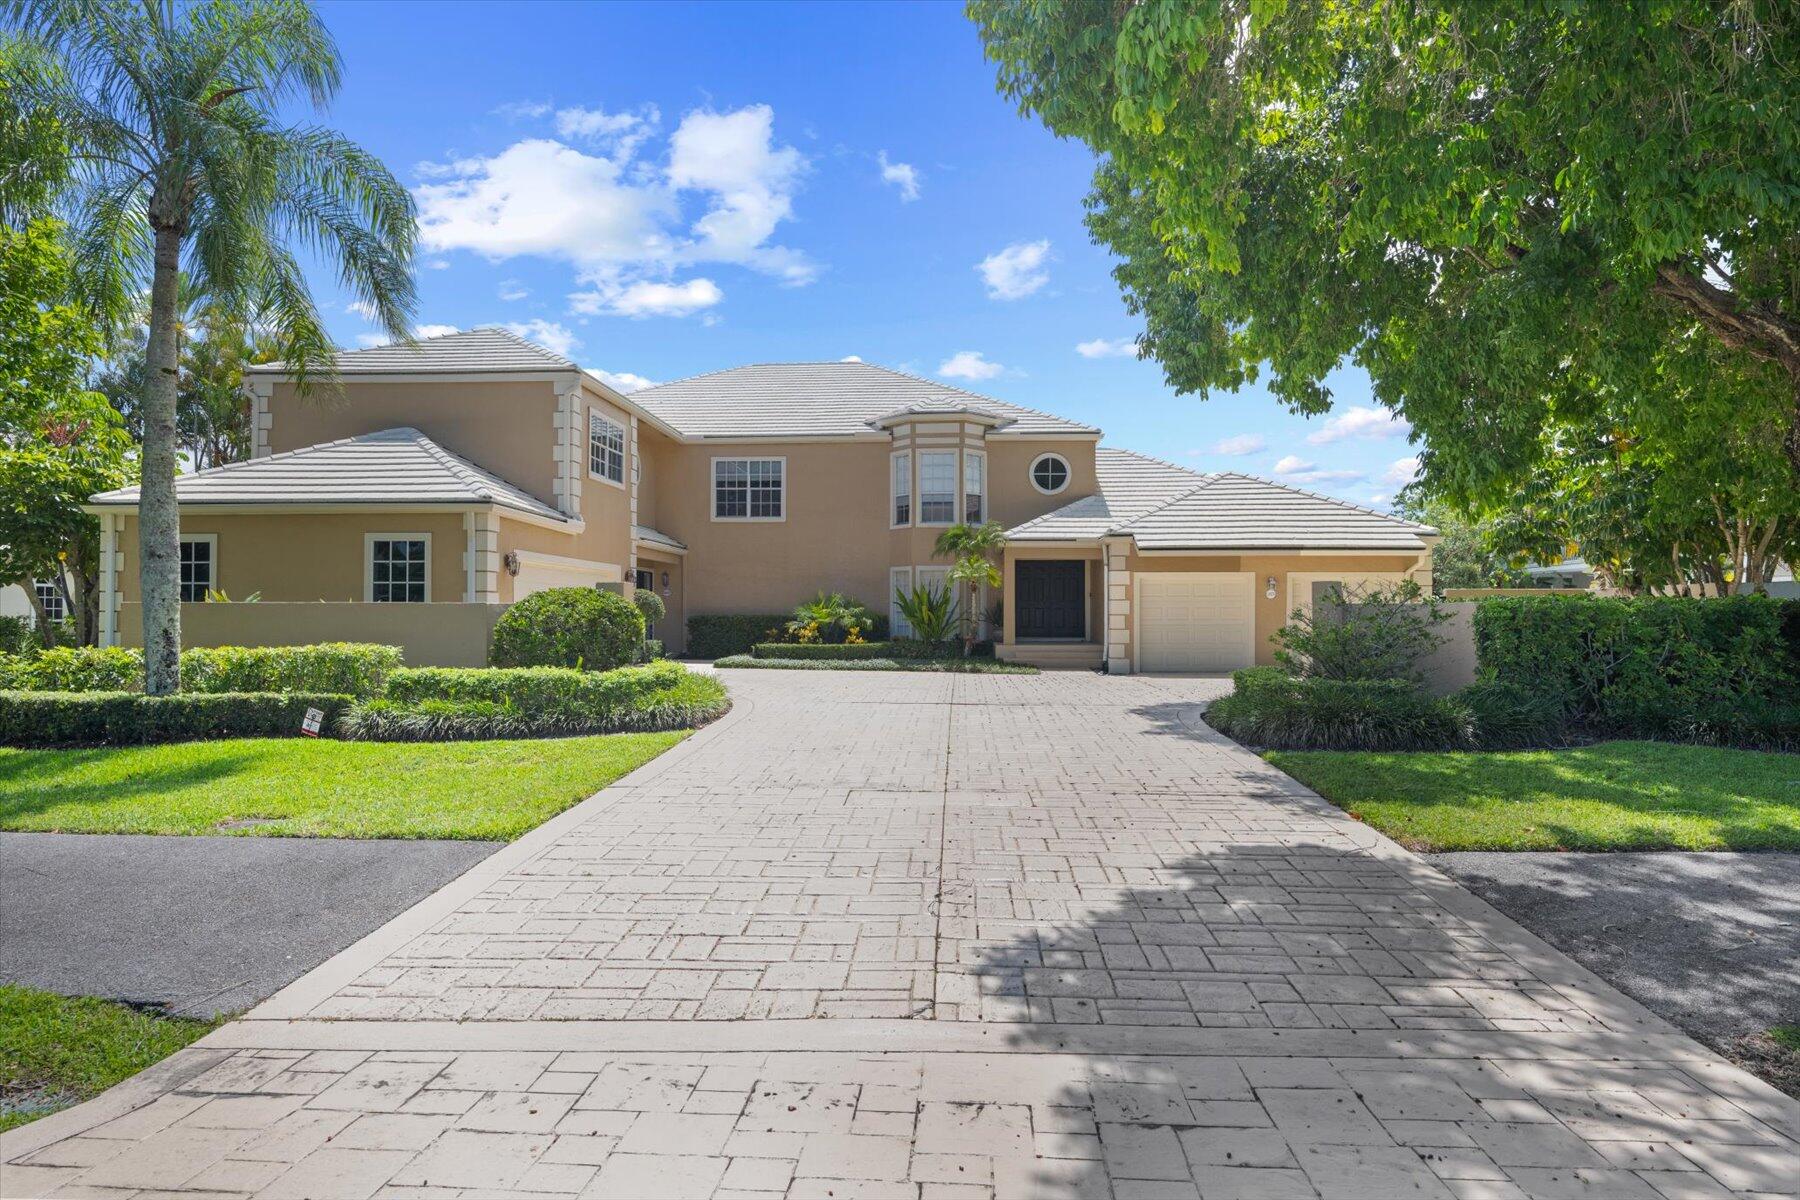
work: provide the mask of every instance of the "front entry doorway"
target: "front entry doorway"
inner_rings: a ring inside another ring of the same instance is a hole
[[[1083,639],[1086,631],[1086,560],[1021,560],[1014,563],[1016,595],[1014,619],[1016,624],[1014,635],[1016,639]]]

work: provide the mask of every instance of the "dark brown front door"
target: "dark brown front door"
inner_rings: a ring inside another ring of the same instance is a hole
[[[1041,638],[1081,639],[1085,632],[1085,562],[1081,560],[1022,560],[1015,563],[1015,586],[1018,592],[1015,604],[1016,638]]]

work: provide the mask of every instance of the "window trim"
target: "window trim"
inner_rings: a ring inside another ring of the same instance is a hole
[[[178,575],[179,573],[179,542],[207,542],[210,548],[209,563],[210,580],[206,590],[211,591],[219,590],[218,569],[218,535],[213,533],[183,533],[178,536]],[[180,601],[184,603],[204,603],[204,597],[199,601]],[[178,577],[178,592],[181,585]]]
[[[984,451],[965,449],[962,456],[961,485],[959,495],[959,508],[964,522],[979,523],[986,520],[991,507],[988,503],[989,493],[986,486],[987,474],[987,457]],[[971,494],[980,495],[982,514],[977,518],[971,518],[968,513],[968,499]],[[979,464],[980,478],[980,491],[972,493],[969,488],[971,465]]]
[[[898,593],[903,590],[910,591],[913,586],[913,568],[909,566],[892,566],[889,570],[889,602],[890,636],[912,636],[912,629],[901,612],[898,600]],[[904,628],[905,634],[899,634]]]
[[[590,479],[625,489],[630,456],[630,440],[628,427],[597,406],[588,406],[587,474]],[[620,439],[620,478],[616,480],[593,469],[595,431],[593,426],[597,419],[618,430]]]
[[[722,523],[785,523],[789,511],[787,457],[783,455],[753,455],[735,454],[712,457],[708,476],[709,512],[712,521]],[[718,515],[717,472],[720,462],[775,462],[781,464],[781,516],[722,516]]]
[[[889,507],[890,529],[910,527],[915,524],[917,516],[913,460],[911,450],[901,450],[890,453],[890,503]],[[896,511],[900,498],[897,487],[903,476],[907,486],[906,498],[908,506],[907,519],[903,521],[895,521]],[[905,463],[902,477],[900,465],[902,459]]]
[[[424,597],[422,603],[432,603],[433,546],[431,534],[426,532],[377,531],[365,532],[363,546],[364,603],[375,603],[373,595],[373,543],[378,540],[422,540],[425,545]],[[413,603],[409,601],[386,601],[382,603]]]
[[[959,452],[954,449],[921,449],[918,453],[915,468],[915,526],[940,528],[955,525],[961,508],[961,460]],[[934,455],[952,459],[950,501],[950,519],[941,521],[929,521],[925,519],[924,458]]]
[[[1057,495],[1067,490],[1073,478],[1072,468],[1067,458],[1056,452],[1045,452],[1034,457],[1028,469],[1028,479],[1035,490],[1044,495]],[[1046,488],[1039,484],[1036,475],[1037,466],[1047,460],[1055,460],[1062,465],[1064,472],[1064,481],[1061,487],[1053,489]]]

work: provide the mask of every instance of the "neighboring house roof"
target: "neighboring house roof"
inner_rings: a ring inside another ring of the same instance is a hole
[[[1140,550],[1237,549],[1324,549],[1421,551],[1427,547],[1422,537],[1436,534],[1434,529],[1342,501],[1234,472],[1214,475],[1192,491],[1116,528],[1115,532],[1131,535]]]
[[[964,410],[1004,422],[1008,434],[1070,434],[1098,436],[1095,428],[943,384],[866,363],[816,362],[750,365],[680,380],[631,393],[629,399],[685,436],[711,439],[871,435],[877,422],[918,406],[918,412],[952,414]]]
[[[459,504],[488,503],[548,520],[565,521],[570,519],[517,486],[442,448],[415,428],[394,428],[179,476],[175,483],[178,502],[183,505],[334,504],[377,505]],[[90,502],[98,506],[136,506],[140,490],[134,486],[98,494]]]
[[[479,328],[419,340],[411,344],[397,343],[338,353],[335,360],[337,370],[344,373],[446,373],[571,371],[580,369],[572,361],[502,328]],[[270,363],[246,368],[246,373],[286,373],[289,369],[284,363]]]
[[[1095,449],[1098,492],[1019,525],[1006,534],[1010,541],[1061,541],[1101,537],[1122,523],[1128,522],[1196,488],[1208,479],[1207,475],[1138,453],[1103,446]]]
[[[1584,575],[1592,576],[1592,570],[1582,557],[1576,556],[1551,564],[1533,565],[1526,567],[1524,573],[1533,578],[1539,578]]]
[[[632,531],[634,539],[651,544],[659,545],[672,549],[685,552],[687,548],[685,544],[672,536],[648,526],[634,525]]]

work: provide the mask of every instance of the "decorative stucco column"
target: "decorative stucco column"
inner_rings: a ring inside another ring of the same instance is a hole
[[[1131,537],[1111,537],[1102,540],[1106,592],[1103,607],[1106,623],[1105,646],[1107,672],[1115,674],[1132,674],[1136,651],[1131,643],[1131,573],[1129,569],[1129,557],[1133,543]]]

